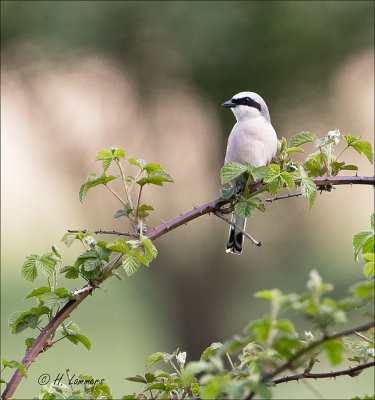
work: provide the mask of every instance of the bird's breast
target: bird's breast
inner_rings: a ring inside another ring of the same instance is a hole
[[[260,118],[245,122],[237,122],[233,128],[228,140],[227,150],[225,159],[225,163],[232,162],[236,162],[243,163],[247,162],[256,167],[268,164],[276,154],[277,148],[277,138],[275,130],[270,123],[264,120],[264,118]]]

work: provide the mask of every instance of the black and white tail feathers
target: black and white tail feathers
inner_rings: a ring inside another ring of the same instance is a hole
[[[242,253],[243,239],[243,233],[237,229],[232,225],[229,230],[229,234],[228,239],[226,251],[227,253],[238,254],[238,255]],[[246,219],[239,216],[232,212],[231,222],[235,224],[236,226],[244,231],[246,226]]]

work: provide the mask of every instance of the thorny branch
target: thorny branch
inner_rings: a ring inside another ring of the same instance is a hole
[[[41,332],[33,344],[26,353],[22,361],[26,371],[41,352],[48,350],[51,346],[51,338],[57,329],[70,315],[98,286],[87,285],[83,288],[75,292],[78,298],[74,300],[70,300],[52,319]],[[193,209],[153,229],[145,235],[150,239],[154,240],[170,231],[195,219],[203,215],[220,210],[222,206],[227,205],[230,201],[215,200],[211,202]],[[319,186],[330,185],[346,185],[359,184],[375,186],[375,177],[344,176],[340,177],[319,177],[313,178],[314,182]],[[330,337],[324,337],[322,341],[314,342],[313,345],[298,352],[285,364],[275,370],[274,372],[263,377],[263,381],[268,381],[286,369],[292,366],[293,362],[302,355],[319,345],[325,341],[342,335],[333,335]],[[2,395],[3,400],[8,399],[13,396],[15,391],[23,377],[21,371],[17,369],[8,383]],[[123,255],[117,256],[103,268],[102,278],[99,280],[98,285],[111,276],[110,271],[120,266]],[[134,237],[135,235],[129,233],[110,231],[99,231],[95,233],[106,233]],[[259,182],[254,185],[254,189],[259,190],[263,183]],[[368,330],[361,327],[355,331]],[[253,391],[248,398],[251,399],[254,395]],[[355,332],[353,330],[346,334],[346,335]]]
[[[345,330],[345,331],[323,336],[321,339],[313,342],[309,345],[298,351],[288,360],[283,364],[276,368],[272,372],[262,375],[261,382],[267,382],[272,381],[272,379],[284,371],[290,369],[294,369],[293,364],[301,357],[317,347],[330,340],[351,335],[356,333],[354,332],[361,332],[366,331],[374,327],[375,322],[374,320],[357,328]],[[251,392],[247,398],[248,399],[252,399],[256,392]]]
[[[273,383],[276,384],[303,379],[312,379],[331,378],[335,378],[339,376],[347,375],[353,377],[358,375],[360,371],[375,366],[375,361],[371,361],[371,362],[360,364],[354,367],[343,370],[337,371],[333,371],[325,373],[312,373],[304,371],[303,373],[294,375],[286,376],[272,380]]]

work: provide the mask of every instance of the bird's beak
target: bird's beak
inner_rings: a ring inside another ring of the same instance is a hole
[[[236,106],[237,105],[233,102],[231,101],[233,100],[229,100],[222,104],[223,107],[228,108],[232,108]]]

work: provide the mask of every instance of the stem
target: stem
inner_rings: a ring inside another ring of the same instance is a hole
[[[144,185],[140,186],[140,188],[138,198],[136,212],[136,216],[135,220],[138,225],[139,214],[139,210],[141,197],[143,186]]]
[[[360,333],[355,331],[356,332],[352,332],[356,335],[360,337],[367,342],[373,345],[374,345],[374,342],[368,338],[364,335]]]
[[[344,152],[346,150],[349,148],[349,145],[347,145],[338,156],[336,159],[337,162],[339,158]]]
[[[125,208],[127,204],[126,203],[113,189],[106,184],[105,183],[105,187],[107,187],[114,196],[122,203]]]
[[[115,160],[120,170],[121,177],[127,200],[130,207],[131,208],[133,208],[132,205],[131,199],[128,187],[125,176],[123,167],[122,166],[120,162],[121,161]]]
[[[171,360],[170,363],[179,376],[181,376],[180,372]]]
[[[231,358],[228,352],[226,352],[226,356],[228,360],[230,365],[231,365],[232,370],[235,368]]]
[[[322,157],[325,167],[327,175],[328,176],[330,176],[329,168],[326,161],[324,154],[321,147],[319,147],[320,152],[322,156]]]

